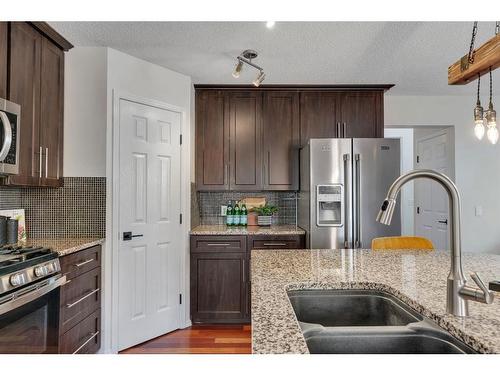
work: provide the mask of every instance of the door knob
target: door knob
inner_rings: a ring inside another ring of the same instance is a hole
[[[448,220],[446,219],[444,220],[438,220],[438,224],[439,223],[447,225],[448,224]]]
[[[143,237],[143,234],[141,234],[133,235],[132,232],[123,232],[123,241],[129,241],[133,239],[131,238],[139,237]]]

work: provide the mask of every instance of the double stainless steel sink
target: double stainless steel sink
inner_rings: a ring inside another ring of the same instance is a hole
[[[296,290],[287,292],[300,325],[310,353],[351,354],[444,354],[477,353],[472,349],[395,297],[385,292],[372,290]]]

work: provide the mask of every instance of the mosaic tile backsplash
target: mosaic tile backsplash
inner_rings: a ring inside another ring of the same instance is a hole
[[[240,192],[232,191],[230,192],[196,192],[196,199],[192,199],[192,204],[198,206],[199,216],[195,218],[197,222],[204,225],[221,224],[225,224],[225,218],[220,215],[220,205],[226,205],[230,201],[238,201],[246,197],[265,197],[267,203],[277,206],[279,209],[278,213],[273,218],[273,224],[296,224],[296,192]],[[196,216],[193,213],[192,217]]]
[[[76,237],[105,237],[106,177],[65,177],[63,188],[22,188],[0,187],[0,209],[24,208],[26,213],[27,238],[59,237],[63,238]]]

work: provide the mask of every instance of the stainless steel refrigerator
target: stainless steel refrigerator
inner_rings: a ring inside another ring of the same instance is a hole
[[[311,139],[305,147],[300,150],[300,190],[298,196],[298,223],[306,232],[306,247],[319,249],[370,248],[372,239],[378,237],[401,235],[401,225],[400,202],[397,203],[392,223],[388,226],[378,223],[375,219],[389,187],[400,174],[400,141],[396,139],[378,139],[357,138],[353,139]]]

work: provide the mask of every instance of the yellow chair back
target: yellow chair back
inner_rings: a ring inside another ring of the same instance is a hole
[[[403,236],[397,237],[382,237],[376,238],[372,240],[372,246],[371,246],[373,250],[416,250],[414,249],[423,250],[433,250],[434,247],[431,241],[426,238],[421,237]]]

